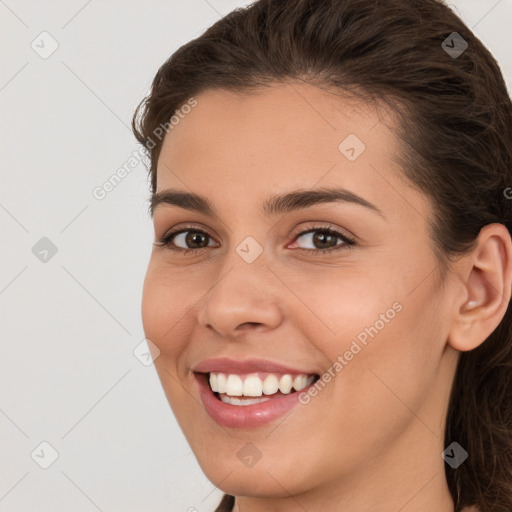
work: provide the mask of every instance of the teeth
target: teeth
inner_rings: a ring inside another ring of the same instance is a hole
[[[279,391],[284,394],[289,394],[292,390],[299,391],[312,383],[314,379],[313,375],[305,375],[305,374],[293,376],[289,374],[267,374],[263,380],[258,374],[241,375],[237,374],[210,373],[209,380],[210,386],[213,391],[222,394],[230,395],[232,397],[237,396],[260,397],[263,395],[273,395]],[[243,400],[244,405],[249,405],[256,402],[252,400]],[[260,399],[257,401],[266,401]]]
[[[281,377],[281,378],[279,382],[279,387],[280,391],[284,394],[288,394],[291,390],[293,383],[291,375],[287,374],[286,374]]]
[[[244,399],[239,399],[235,397],[231,397],[227,395],[220,395],[220,398],[224,403],[228,403],[232,405],[237,405],[244,406],[251,405],[264,402],[271,399],[267,397],[262,398]]]
[[[307,377],[303,375],[299,375],[294,378],[293,382],[293,386],[296,391],[298,391],[306,387],[307,379]]]
[[[218,389],[218,379],[217,374],[211,373],[210,374],[209,379],[210,387],[214,390]]]
[[[220,393],[225,393],[226,391],[226,383],[227,379],[225,374],[221,373],[217,374],[217,380],[216,384],[217,386],[216,391]],[[212,389],[214,389],[213,386]]]
[[[267,395],[273,394],[277,392],[279,388],[279,380],[276,375],[271,374],[266,377],[263,383],[262,388],[264,394]]]
[[[260,379],[256,376],[248,376],[243,383],[243,396],[252,396],[256,397],[262,395],[262,384]]]
[[[243,396],[243,384],[242,380],[238,375],[234,374],[230,374],[227,379],[226,384],[226,389],[225,393],[234,396]]]

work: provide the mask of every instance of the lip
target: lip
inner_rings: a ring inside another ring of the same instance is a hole
[[[268,360],[253,358],[242,360],[236,360],[226,357],[221,358],[215,358],[203,360],[192,368],[192,371],[202,373],[217,372],[239,374],[260,372],[299,375],[303,374],[308,375],[317,375],[317,372],[301,369],[293,368],[274,362]]]
[[[262,403],[243,406],[239,406],[225,403],[215,396],[207,381],[208,377],[208,373],[194,373],[194,375],[199,387],[200,397],[205,408],[210,417],[223,427],[243,429],[244,428],[253,428],[265,425],[283,416],[299,403],[299,395],[303,392],[307,392],[309,388],[315,384],[315,382],[299,391],[284,395],[280,395]]]

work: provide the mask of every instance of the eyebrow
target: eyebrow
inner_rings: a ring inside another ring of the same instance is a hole
[[[356,204],[370,209],[385,219],[384,215],[381,210],[367,200],[344,188],[320,188],[318,189],[307,189],[297,190],[280,195],[273,195],[262,204],[262,212],[267,216],[277,215],[306,208],[318,204],[340,202]],[[175,206],[192,211],[196,211],[211,217],[219,218],[212,204],[206,197],[197,194],[175,189],[167,189],[151,195],[150,204],[150,213],[152,217],[157,207],[164,204]]]

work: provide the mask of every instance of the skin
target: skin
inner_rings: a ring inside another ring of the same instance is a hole
[[[404,181],[392,155],[399,151],[391,117],[372,106],[301,83],[288,82],[243,95],[212,89],[197,95],[198,105],[166,136],[158,163],[157,192],[173,187],[207,196],[217,209],[217,218],[162,203],[154,211],[155,241],[171,229],[191,223],[209,234],[208,247],[184,255],[169,248],[154,246],[143,289],[142,314],[145,334],[161,351],[154,364],[174,414],[206,476],[222,490],[236,496],[236,508],[242,512],[271,511],[453,512],[453,504],[445,478],[443,435],[450,388],[460,351],[475,349],[495,329],[505,314],[512,281],[512,243],[505,227],[496,223],[483,228],[474,251],[454,263],[443,284],[426,223],[433,213],[429,199]],[[205,412],[190,368],[205,358],[226,356],[236,358],[260,357],[323,374],[346,352],[357,335],[381,317],[397,301],[403,308],[307,405],[297,405],[289,415],[261,428],[245,429],[222,428]],[[379,207],[384,218],[368,208],[351,203],[329,203],[268,218],[260,213],[261,203],[272,194],[331,186],[345,187]],[[356,245],[324,254],[305,251],[343,244],[338,237],[326,247],[313,242],[309,233],[296,239],[294,234],[324,224],[355,239]],[[351,132],[364,142],[366,150],[351,163],[337,148]],[[264,250],[250,265],[235,250],[250,235]],[[249,441],[262,453],[256,465],[247,468],[235,454]],[[201,244],[187,245],[183,235],[173,241],[177,248],[198,248]]]

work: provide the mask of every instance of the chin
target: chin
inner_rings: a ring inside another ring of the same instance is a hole
[[[208,455],[204,454],[197,458],[199,464],[203,472],[210,481],[225,493],[236,496],[266,497],[271,498],[289,497],[290,493],[300,494],[313,484],[314,476],[301,473],[300,469],[304,469],[305,461],[309,458],[302,453],[299,461],[295,463],[283,456],[283,449],[276,448],[276,457],[272,458],[264,456],[251,467],[247,467],[235,456],[220,455],[216,453]],[[317,470],[316,477],[321,476]],[[242,443],[247,445],[251,443]]]

